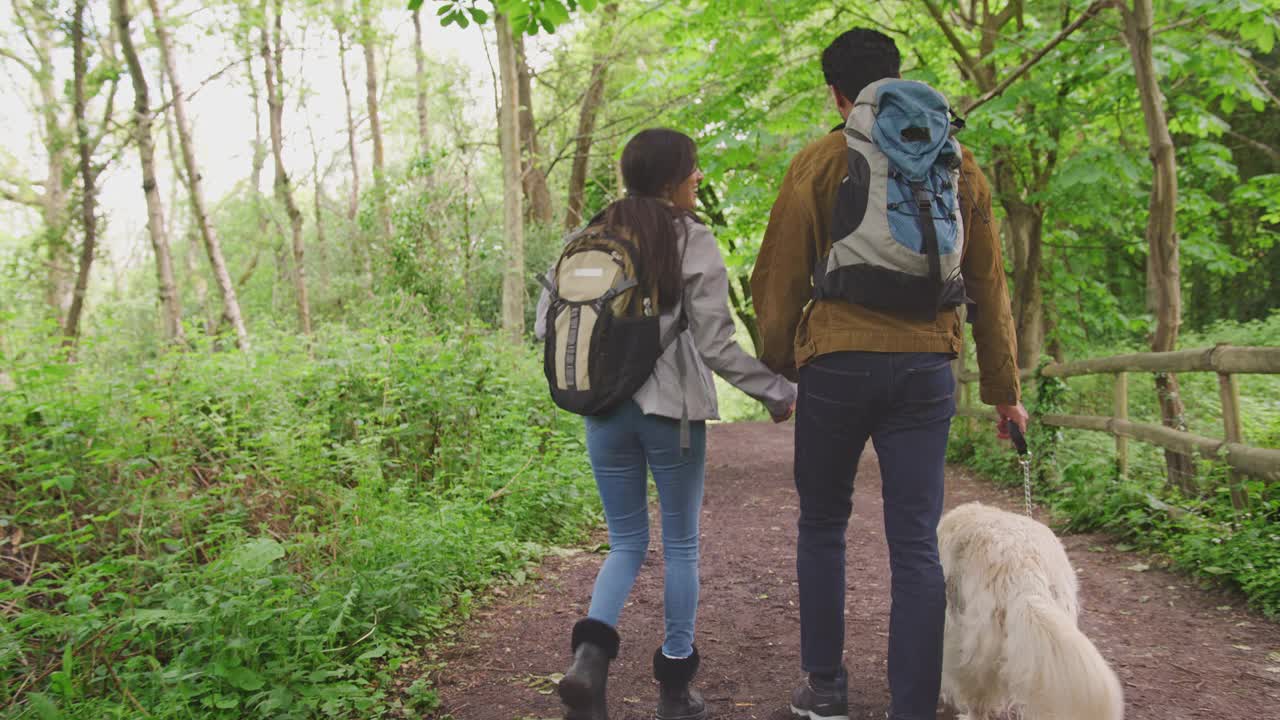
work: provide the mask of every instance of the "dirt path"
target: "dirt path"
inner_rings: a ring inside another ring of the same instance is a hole
[[[702,591],[697,642],[705,660],[699,682],[717,718],[788,718],[786,699],[799,677],[797,591],[794,580],[795,523],[798,511],[791,479],[791,428],[759,423],[712,426],[703,521]],[[1082,626],[1125,683],[1129,720],[1280,720],[1280,654],[1280,627],[1246,611],[1237,596],[1203,590],[1193,580],[1145,566],[1142,556],[1118,551],[1106,537],[1079,535],[1064,541],[1082,580]],[[579,552],[548,560],[542,567],[540,579],[479,610],[433,677],[444,703],[436,717],[460,720],[516,720],[560,718],[560,706],[548,676],[567,667],[569,628],[585,612],[601,554]],[[850,718],[883,719],[888,697],[885,678],[888,602],[888,560],[884,539],[877,462],[869,447],[860,467],[849,546],[846,660],[850,674]],[[657,691],[651,677],[651,654],[661,639],[661,548],[654,521],[650,555],[619,625],[624,644],[610,679],[610,718],[621,720],[651,719]],[[1017,509],[1021,497],[980,480],[961,467],[948,468],[948,507],[973,499]]]

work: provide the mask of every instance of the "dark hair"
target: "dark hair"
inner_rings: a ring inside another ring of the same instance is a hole
[[[894,40],[881,32],[864,28],[854,28],[838,36],[823,52],[821,62],[826,83],[836,88],[851,102],[855,101],[863,89],[875,81],[900,76],[901,57]]]
[[[678,246],[677,219],[691,214],[671,204],[671,195],[695,171],[697,164],[697,150],[694,141],[682,133],[670,129],[659,128],[643,130],[631,139],[623,150],[620,167],[627,196],[613,203],[604,210],[602,220],[604,227],[635,243],[646,273],[655,279],[658,291],[660,309],[665,310],[673,308],[680,296],[682,285],[681,255]]]

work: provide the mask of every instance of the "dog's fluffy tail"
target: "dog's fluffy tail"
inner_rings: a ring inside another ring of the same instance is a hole
[[[1123,693],[1117,677],[1092,643],[1077,627],[1073,619],[1049,600],[1036,594],[1020,595],[1009,609],[1008,623],[1009,637],[1008,660],[1013,675],[1021,675],[1027,718],[1052,717],[1068,720],[1123,720]]]

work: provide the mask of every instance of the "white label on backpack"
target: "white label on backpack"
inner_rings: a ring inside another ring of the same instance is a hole
[[[604,273],[604,268],[578,268],[573,271],[573,277],[603,277]]]

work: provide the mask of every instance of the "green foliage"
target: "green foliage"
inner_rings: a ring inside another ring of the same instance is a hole
[[[386,308],[380,323],[325,326],[310,350],[288,336],[259,336],[253,356],[197,351],[136,358],[129,365],[97,360],[114,356],[105,348],[88,348],[80,364],[65,364],[54,350],[5,356],[16,390],[0,394],[0,544],[19,559],[0,578],[0,705],[13,705],[12,717],[135,718],[141,708],[154,717],[299,718],[382,714],[391,700],[381,688],[412,648],[468,614],[474,592],[495,581],[524,579],[527,565],[549,544],[572,541],[598,512],[577,424],[549,404],[533,359],[482,334],[432,328]],[[433,696],[425,686],[410,698],[418,709],[429,707]]]
[[[1102,530],[1117,535],[1130,544],[1167,556],[1173,563],[1213,583],[1225,583],[1241,590],[1252,606],[1272,617],[1280,615],[1280,488],[1256,480],[1246,483],[1251,503],[1248,512],[1235,513],[1230,500],[1225,465],[1200,459],[1197,480],[1202,495],[1188,499],[1168,490],[1163,450],[1131,440],[1129,474],[1118,478],[1113,439],[1107,434],[1050,428],[1036,423],[1030,432],[1036,495],[1070,531]],[[1051,412],[1109,415],[1112,402],[1110,376],[1087,376],[1064,381],[1047,378],[1036,379],[1030,408],[1034,417]],[[970,465],[998,482],[1021,485],[1022,475],[1008,446],[995,440],[991,427],[981,425],[972,430],[966,420],[954,422],[948,459]],[[1280,376],[1239,376],[1247,439],[1251,444],[1267,447],[1280,446],[1280,407],[1273,401],[1280,393]],[[1221,411],[1216,377],[1211,373],[1185,373],[1178,376],[1190,428],[1200,434],[1221,437]],[[1275,345],[1280,338],[1280,312],[1266,320],[1244,324],[1218,323],[1201,336],[1184,337],[1186,347],[1210,344],[1209,340],[1246,345]],[[1153,388],[1146,375],[1130,374],[1131,418],[1146,422],[1160,422]],[[1191,511],[1171,519],[1166,505]],[[1132,349],[1112,347],[1096,355],[1114,354]]]

